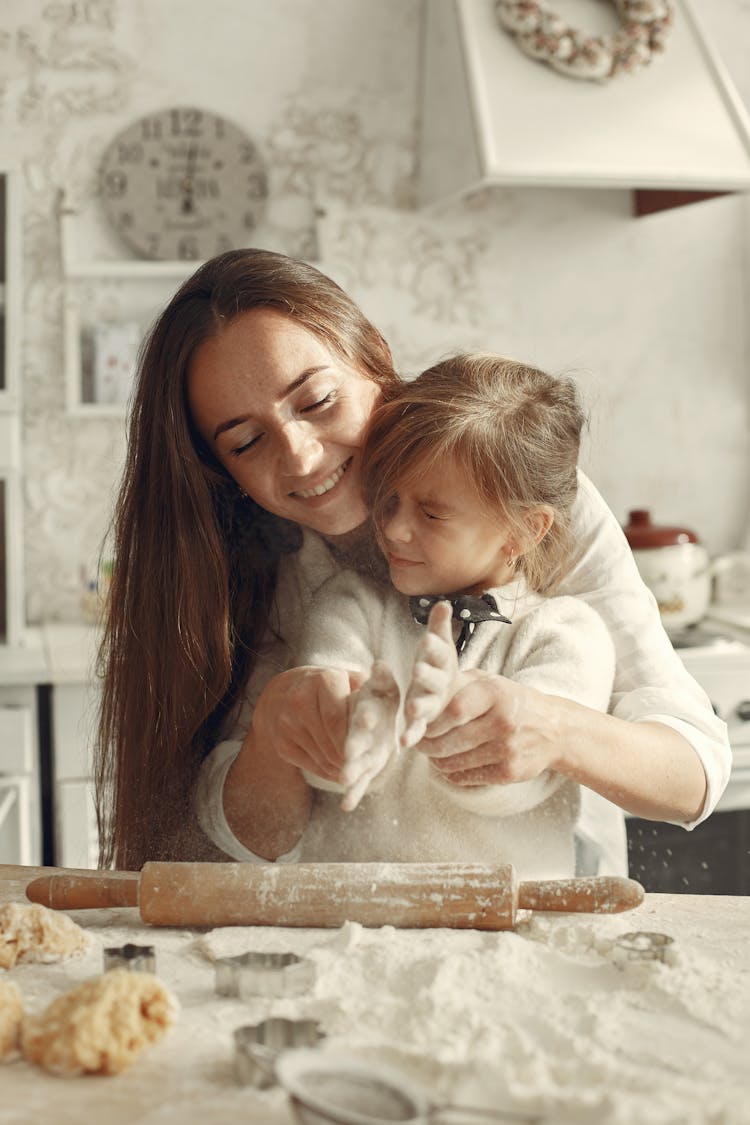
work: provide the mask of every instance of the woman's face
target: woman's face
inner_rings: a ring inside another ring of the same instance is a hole
[[[188,400],[194,423],[205,441],[239,486],[264,509],[327,535],[340,535],[360,525],[368,515],[360,493],[359,450],[370,414],[380,392],[378,386],[330,351],[316,335],[275,309],[256,308],[234,317],[218,335],[203,342],[194,353],[188,376]]]

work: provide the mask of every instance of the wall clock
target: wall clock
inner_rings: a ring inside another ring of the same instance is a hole
[[[103,155],[99,172],[99,186],[105,214],[127,246],[141,257],[152,259],[206,259],[225,250],[253,244],[253,234],[262,217],[268,190],[265,169],[255,144],[241,128],[216,113],[197,108],[180,106],[157,110],[137,120],[116,136]]]

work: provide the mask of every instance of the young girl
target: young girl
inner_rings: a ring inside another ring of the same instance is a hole
[[[577,489],[577,464],[583,417],[572,382],[488,353],[446,359],[398,389],[375,411],[362,453],[362,485],[393,586],[387,588],[348,569],[323,584],[312,606],[302,662],[360,671],[371,677],[353,696],[348,733],[336,793],[329,782],[305,775],[320,790],[298,852],[301,859],[512,862],[524,878],[571,875],[575,865],[574,834],[579,817],[580,787],[556,768],[554,751],[543,761],[534,747],[520,764],[523,780],[508,784],[464,785],[448,759],[430,758],[424,732],[453,700],[463,679],[489,671],[603,711],[608,707],[614,676],[614,646],[596,611],[578,599],[550,596],[570,554],[568,519]],[[592,801],[611,810],[601,862],[587,869],[626,871],[623,812],[590,793]],[[590,835],[588,800],[578,831],[582,841]]]

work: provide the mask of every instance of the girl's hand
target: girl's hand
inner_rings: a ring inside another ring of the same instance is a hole
[[[401,737],[401,744],[406,748],[414,746],[423,738],[429,725],[439,717],[452,697],[457,686],[459,674],[457,654],[452,634],[452,610],[449,602],[438,602],[432,607],[424,633],[418,644],[411,679],[406,696],[404,709],[405,727]]]
[[[349,718],[349,696],[362,684],[364,677],[357,673],[335,669],[304,666],[291,669],[276,676],[267,683],[256,703],[252,723],[256,739],[270,746],[280,758],[325,780],[339,782],[344,759],[344,748]]]
[[[464,786],[512,783],[536,778],[547,769],[556,768],[560,748],[555,738],[557,727],[555,706],[566,707],[566,702],[494,673],[473,670],[461,673],[458,687],[440,716],[431,723],[417,749],[426,754],[443,777],[454,784]]]
[[[384,661],[375,661],[369,679],[351,698],[351,714],[345,745],[345,762],[340,779],[346,788],[341,808],[348,812],[355,809],[373,779],[380,773],[397,749],[396,722],[400,697],[400,691],[391,670]]]

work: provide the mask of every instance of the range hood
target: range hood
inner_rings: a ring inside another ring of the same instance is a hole
[[[750,119],[725,69],[701,27],[688,0],[674,0],[674,18],[663,53],[648,66],[602,83],[567,77],[524,54],[496,19],[494,0],[425,0],[420,133],[420,204],[426,205],[490,185],[648,189],[700,195],[750,189]]]

